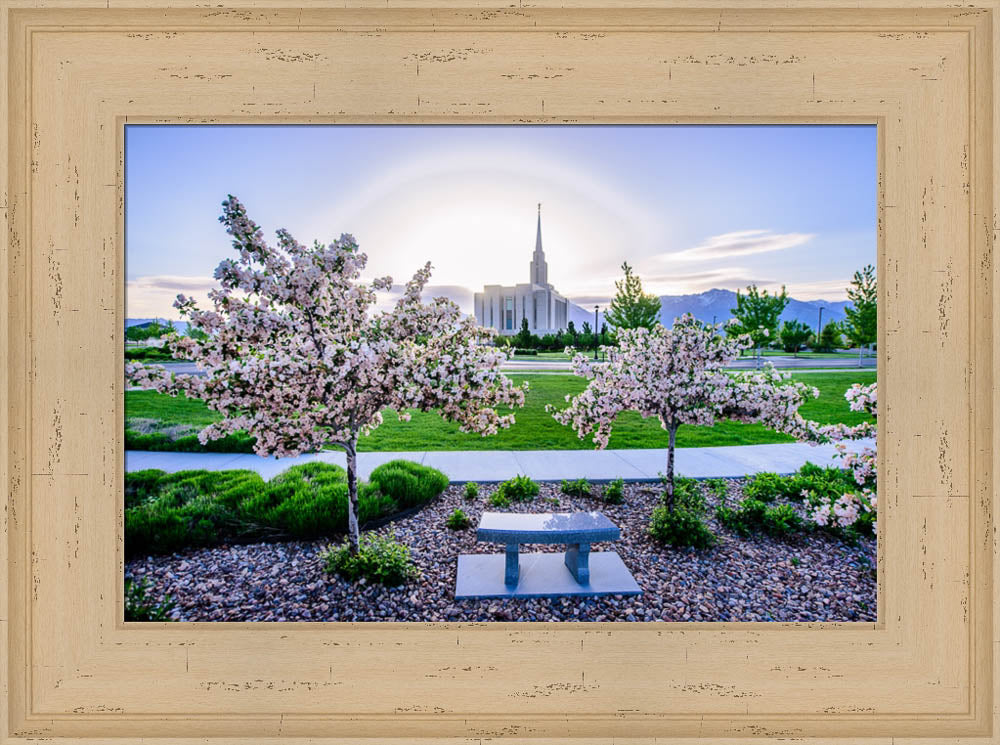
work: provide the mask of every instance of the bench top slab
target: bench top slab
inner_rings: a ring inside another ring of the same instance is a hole
[[[620,529],[600,512],[554,513],[505,513],[483,512],[477,532],[477,540],[484,542],[512,543],[585,543],[616,540],[620,539]]]

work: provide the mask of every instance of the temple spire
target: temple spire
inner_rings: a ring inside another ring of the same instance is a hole
[[[537,230],[535,251],[542,254],[541,220],[540,217],[541,203],[538,204]]]
[[[530,267],[530,273],[531,283],[536,285],[547,286],[547,266],[542,245],[541,222],[540,212],[542,203],[538,203],[538,213],[537,222],[536,243]]]

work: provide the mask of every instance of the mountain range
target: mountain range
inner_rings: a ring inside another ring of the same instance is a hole
[[[736,307],[736,292],[724,289],[712,289],[701,293],[681,295],[665,295],[660,297],[661,305],[660,320],[666,327],[672,327],[674,319],[687,312],[706,323],[726,321],[731,315],[731,310]],[[823,308],[823,323],[833,320],[842,321],[845,317],[844,308],[850,305],[849,301],[801,300],[790,298],[781,316],[781,320],[798,320],[815,329],[819,319],[819,309]],[[578,304],[570,302],[568,309],[568,320],[572,320],[577,329],[582,329],[584,322],[594,325],[594,312]],[[150,318],[128,318],[125,327],[154,320]],[[182,321],[172,321],[180,333],[186,332],[187,324]],[[598,313],[599,323],[604,323],[604,312]]]
[[[731,317],[731,312],[736,306],[736,292],[729,290],[715,288],[701,293],[680,295],[664,295],[659,298],[661,302],[660,322],[668,327],[672,327],[674,319],[686,313],[691,313],[699,320],[707,323],[724,321]],[[849,301],[805,300],[790,298],[780,317],[782,321],[797,320],[815,329],[819,320],[819,309],[823,308],[823,321],[824,325],[829,321],[842,321],[845,317],[844,308],[850,305]],[[579,330],[585,321],[593,325],[594,313],[579,305],[571,303],[568,316]],[[603,313],[599,313],[600,322],[604,321]]]

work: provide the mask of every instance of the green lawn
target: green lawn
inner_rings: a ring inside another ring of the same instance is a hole
[[[527,380],[531,383],[525,407],[516,412],[517,424],[491,438],[459,432],[457,425],[445,421],[436,413],[413,412],[411,422],[399,422],[392,412],[386,411],[384,424],[358,444],[360,451],[478,450],[590,449],[592,441],[578,439],[572,430],[557,423],[544,409],[546,404],[565,406],[564,396],[582,391],[587,381],[572,375],[522,375],[510,373],[518,381]],[[842,393],[855,382],[866,384],[875,382],[875,371],[858,370],[853,376],[842,373],[812,373],[796,378],[818,388],[821,394],[818,399],[810,399],[801,409],[802,416],[824,423],[842,422],[855,425],[866,419],[866,415],[850,411]],[[173,398],[150,391],[127,391],[126,396],[126,418],[150,418],[173,424],[186,423],[204,427],[217,417],[199,401]],[[681,426],[677,441],[678,447],[692,447],[792,442],[791,438],[760,426],[721,421],[712,428]],[[644,420],[636,413],[621,414],[609,442],[609,448],[666,448],[667,436],[655,418]]]

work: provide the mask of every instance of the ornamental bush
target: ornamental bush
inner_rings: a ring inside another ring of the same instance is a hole
[[[348,488],[344,469],[332,464],[314,462],[293,466],[266,482],[254,471],[185,471],[169,474],[154,469],[125,474],[125,537],[127,554],[164,553],[187,547],[257,540],[305,539],[344,533],[348,526]],[[402,509],[423,504],[438,496],[447,485],[447,476],[423,465],[394,461],[374,470],[371,481],[358,486],[358,515],[362,524],[388,516]]]
[[[452,530],[462,530],[468,528],[471,523],[470,519],[463,510],[456,508],[446,519],[445,523],[446,527]]]
[[[409,547],[391,539],[370,534],[365,534],[360,537],[358,551],[353,551],[350,542],[346,542],[335,548],[331,546],[323,556],[325,563],[325,572],[338,574],[353,582],[363,577],[369,582],[391,586],[399,585],[420,575],[419,569],[412,563]]]
[[[761,472],[749,478],[743,489],[744,496],[764,502],[772,502],[780,496],[786,496],[786,484],[790,480],[772,472]]]
[[[539,494],[540,486],[526,475],[518,475],[500,484],[495,493],[508,500],[523,502],[531,501],[531,499]]]
[[[580,478],[573,480],[563,480],[561,483],[561,489],[562,493],[572,496],[590,496],[592,488],[587,479]]]
[[[657,507],[653,511],[649,528],[650,535],[659,542],[676,547],[691,547],[699,549],[708,548],[715,544],[717,540],[700,515],[676,503],[673,509],[666,506]]]
[[[720,524],[745,538],[755,532],[761,532],[777,537],[786,537],[802,529],[804,521],[792,505],[786,504],[770,507],[763,501],[747,496],[737,509],[733,509],[723,505],[717,508],[716,517]]]
[[[440,471],[411,461],[401,460],[393,460],[375,468],[370,475],[369,481],[378,487],[382,493],[395,499],[401,508],[407,508],[425,504],[442,493],[448,485],[448,478]]]
[[[493,492],[488,499],[489,506],[500,508],[508,508],[511,504],[511,500],[505,493],[498,488],[498,489]]]
[[[478,496],[479,492],[479,487],[478,483],[469,481],[465,484],[464,489],[464,495],[467,500],[474,500]]]
[[[622,478],[618,478],[606,484],[602,491],[602,498],[605,503],[618,505],[624,503],[624,482]]]

